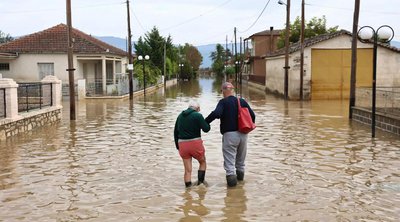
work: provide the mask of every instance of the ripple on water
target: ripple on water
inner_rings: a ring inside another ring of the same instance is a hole
[[[203,136],[207,159],[206,187],[201,185],[185,190],[183,183],[183,165],[173,141],[173,129],[177,115],[186,108],[189,101],[195,97],[201,103],[201,113],[205,116],[214,109],[220,97],[218,84],[209,79],[202,79],[198,82],[186,83],[147,96],[146,101],[141,98],[136,98],[132,109],[129,100],[103,101],[89,101],[78,104],[78,120],[71,124],[68,119],[68,103],[64,104],[64,119],[60,124],[21,135],[0,143],[0,220],[9,221],[128,221],[133,220],[156,221],[288,221],[398,221],[400,213],[400,185],[399,142],[398,138],[383,134],[371,140],[368,127],[349,124],[344,103],[339,101],[287,102],[244,87],[244,96],[257,114],[257,129],[249,135],[245,182],[232,189],[226,188],[218,120],[211,124],[211,131]],[[193,162],[192,181],[196,180],[197,163]]]

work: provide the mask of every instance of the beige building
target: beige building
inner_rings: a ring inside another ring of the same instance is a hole
[[[342,30],[334,33],[321,35],[316,37],[305,40],[303,80],[303,91],[304,99],[349,99],[350,85],[351,55],[351,46],[352,34],[346,30]],[[377,87],[389,87],[400,86],[400,50],[394,47],[388,45],[380,44],[378,48],[377,63]],[[280,94],[284,93],[284,63],[285,51],[283,49],[269,54],[265,57],[266,63],[266,81],[265,79],[266,90]],[[372,68],[373,44],[358,43],[357,74],[356,87],[372,87]],[[289,66],[290,65],[288,86],[289,90],[288,94],[290,99],[299,99],[300,91],[300,45],[298,43],[290,45]]]
[[[48,75],[54,75],[63,82],[63,85],[68,84],[68,72],[65,70],[68,68],[67,51],[67,25],[61,24],[39,32],[24,36],[13,41],[0,45],[0,71],[4,78],[11,78],[18,82],[24,82],[39,81]],[[101,94],[105,92],[108,84],[116,83],[116,73],[124,73],[127,65],[127,52],[110,45],[95,38],[74,28],[72,32],[74,42],[73,55],[73,61],[75,70],[74,75],[75,82],[81,79],[86,79],[86,89]]]

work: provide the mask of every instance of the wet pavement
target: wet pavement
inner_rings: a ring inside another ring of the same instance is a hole
[[[203,136],[208,165],[206,176],[208,187],[201,185],[185,190],[183,180],[183,165],[173,143],[173,129],[176,118],[193,97],[201,104],[201,113],[206,117],[221,97],[218,83],[211,79],[201,79],[194,82],[185,82],[143,98],[137,98],[131,103],[127,100],[90,100],[77,102],[77,122],[69,122],[69,104],[64,102],[63,120],[59,124],[16,136],[0,143],[0,221],[399,221],[400,215],[400,141],[398,137],[378,131],[376,139],[371,139],[369,127],[348,121],[348,101],[336,101],[288,102],[243,86],[243,95],[255,111],[257,128],[249,137],[245,182],[232,189],[226,187],[218,119],[211,124],[212,130]],[[194,162],[194,173],[198,165]]]

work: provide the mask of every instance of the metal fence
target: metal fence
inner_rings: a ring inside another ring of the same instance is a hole
[[[378,87],[376,90],[376,111],[382,113],[396,116],[400,116],[400,87]],[[356,89],[356,106],[368,109],[372,109],[372,87],[362,87]]]
[[[1,89],[0,90],[0,118],[5,118],[6,116],[6,96],[5,89],[3,88]]]
[[[27,112],[34,109],[41,109],[45,107],[52,106],[52,96],[53,98],[52,91],[52,83],[38,83],[19,83],[18,92],[18,112]]]
[[[87,78],[86,81],[86,95],[89,96],[119,96],[124,95],[129,93],[129,77],[127,74],[123,73],[117,73],[114,81],[114,79],[106,79],[106,88],[107,89],[103,90],[103,83],[102,79]]]
[[[103,83],[101,79],[87,79],[86,86],[86,95],[90,97],[103,96],[118,96],[125,95],[129,94],[129,76],[125,73],[117,73],[115,79],[106,79],[106,88],[107,89],[103,90]],[[140,84],[136,78],[132,79],[133,88],[133,92],[143,90],[143,83]],[[161,77],[157,79],[157,84],[163,83]],[[153,86],[149,84],[150,85],[146,85],[146,88]]]

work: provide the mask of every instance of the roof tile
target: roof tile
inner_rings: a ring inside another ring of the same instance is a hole
[[[60,24],[50,28],[39,32],[24,36],[13,41],[0,45],[0,52],[9,53],[37,53],[41,54],[46,53],[57,53],[55,54],[67,53],[67,49],[68,45],[67,40],[67,25],[63,24]],[[73,52],[77,54],[103,54],[107,52],[110,54],[119,55],[123,56],[128,54],[125,51],[110,45],[79,30],[72,28],[72,34],[74,41],[74,45]]]
[[[321,42],[334,38],[338,36],[345,35],[352,36],[352,33],[346,30],[343,30],[343,29],[336,32],[324,34],[309,38],[304,40],[304,47],[308,47]],[[273,57],[283,55],[285,54],[285,48],[282,48],[278,50],[270,53],[262,57]],[[297,43],[290,44],[289,51],[289,53],[293,53],[300,50],[301,47],[300,42],[295,42]],[[400,52],[400,49],[397,48],[389,45],[388,44],[378,43],[379,46],[389,49],[396,52]]]

